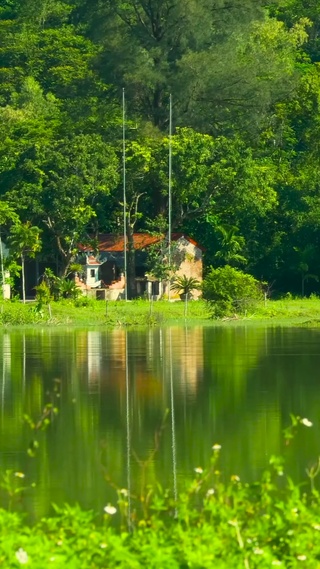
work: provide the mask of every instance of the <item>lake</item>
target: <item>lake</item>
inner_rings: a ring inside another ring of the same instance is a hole
[[[192,479],[196,467],[204,467],[209,463],[213,443],[222,445],[219,467],[226,479],[235,474],[248,481],[256,479],[267,465],[271,456],[285,452],[290,474],[295,480],[305,480],[305,469],[315,463],[320,453],[320,329],[246,327],[237,325],[224,327],[202,326],[123,330],[37,329],[33,331],[3,331],[0,336],[0,383],[1,405],[0,430],[0,469],[24,473],[24,479],[12,476],[13,483],[27,486],[20,505],[18,493],[16,507],[24,507],[33,520],[51,512],[51,504],[77,503],[100,512],[106,503],[116,501],[115,487],[130,489],[137,493],[142,484],[158,482],[177,491],[186,479]],[[283,441],[283,429],[290,424],[290,412],[313,421],[313,428],[301,426],[294,441],[286,447]],[[8,491],[1,489],[2,504],[6,504]]]

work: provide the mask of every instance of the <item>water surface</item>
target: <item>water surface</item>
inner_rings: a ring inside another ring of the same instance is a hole
[[[320,333],[318,329],[233,327],[176,327],[162,329],[132,330],[116,329],[112,331],[44,329],[31,332],[3,332],[0,336],[0,383],[1,405],[0,428],[0,467],[2,472],[8,469],[26,474],[22,484],[37,485],[26,492],[22,502],[33,518],[51,512],[51,503],[76,503],[99,510],[109,501],[115,502],[114,485],[138,491],[144,476],[150,483],[159,479],[164,486],[181,485],[183,480],[193,476],[194,468],[208,464],[212,444],[222,444],[220,467],[226,477],[236,474],[247,481],[257,478],[268,463],[270,456],[285,451],[291,476],[298,480],[305,478],[305,468],[314,463],[320,453],[319,405],[320,391]],[[313,428],[302,427],[295,440],[288,448],[283,445],[283,430],[290,422],[290,412],[308,418],[315,424]],[[44,429],[43,409],[50,403],[59,410],[57,416],[47,415],[51,423]],[[6,492],[1,492],[2,503],[6,502]],[[30,423],[39,427],[32,430]]]

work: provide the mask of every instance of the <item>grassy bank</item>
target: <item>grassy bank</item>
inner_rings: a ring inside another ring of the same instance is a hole
[[[296,485],[286,476],[282,458],[271,457],[269,468],[258,481],[250,485],[243,482],[234,474],[227,483],[223,482],[219,468],[220,445],[214,444],[208,469],[194,468],[194,477],[175,499],[173,490],[163,491],[159,488],[143,487],[138,496],[129,496],[125,489],[115,489],[114,504],[101,505],[101,512],[96,514],[73,507],[55,508],[54,516],[45,518],[31,527],[24,523],[22,515],[4,509],[0,509],[0,566],[9,569],[19,567],[22,563],[33,569],[53,568],[90,569],[100,568],[107,569],[213,569],[270,569],[274,567],[320,569],[320,496],[315,487],[315,478],[320,465],[309,468],[305,485]],[[303,428],[312,426],[308,420],[297,418],[294,425]],[[15,473],[21,483],[22,473]],[[288,445],[292,433],[288,430]]]
[[[170,302],[166,301],[150,302],[144,300],[124,301],[99,301],[84,298],[77,301],[63,300],[39,307],[34,301],[24,305],[20,302],[2,302],[0,306],[0,323],[7,325],[43,324],[56,325],[70,325],[103,326],[155,325],[170,322],[184,321],[185,319],[203,321],[210,319],[211,315],[205,302],[189,302],[186,308],[183,302]]]
[[[123,301],[101,301],[82,299],[76,301],[64,300],[41,306],[34,302],[30,302],[25,305],[18,301],[1,301],[0,306],[0,324],[8,326],[15,325],[44,325],[109,326],[124,326],[157,325],[191,322],[220,325],[250,324],[277,325],[287,326],[296,325],[316,326],[320,325],[320,298],[315,297],[300,299],[287,298],[275,301],[269,300],[256,305],[254,309],[244,315],[233,315],[229,317],[213,320],[211,306],[204,301],[191,301],[186,304],[180,301],[174,302],[163,301],[151,302],[145,300]]]

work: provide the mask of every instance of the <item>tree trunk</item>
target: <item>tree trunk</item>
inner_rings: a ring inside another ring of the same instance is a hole
[[[25,305],[26,300],[25,289],[25,261],[23,253],[21,256],[22,275],[22,292],[23,302]]]
[[[73,253],[69,253],[71,254],[66,254],[64,255],[60,254],[61,262],[59,266],[58,275],[61,278],[65,278],[67,275],[69,271],[70,265],[75,261],[76,257]]]

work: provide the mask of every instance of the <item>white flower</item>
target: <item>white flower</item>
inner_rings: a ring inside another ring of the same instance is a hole
[[[113,506],[109,504],[104,508],[105,513],[110,514],[108,515],[113,515],[117,512],[117,508],[116,508]]]
[[[124,488],[120,490],[119,493],[124,496],[127,497],[128,495],[128,490]]]
[[[301,419],[301,424],[302,424],[307,427],[312,427],[313,425],[313,424],[309,419],[305,418]]]
[[[208,497],[212,496],[215,492],[216,491],[212,488],[208,489],[206,496]]]
[[[201,467],[198,467],[194,468],[194,471],[199,474],[202,474],[203,473],[203,469]]]
[[[283,565],[282,564],[282,562],[281,561],[276,559],[277,560],[273,560],[272,563],[272,565],[277,566]]]
[[[231,477],[231,481],[236,482],[240,482],[240,477],[237,475],[232,475]]]
[[[105,543],[101,543],[100,546],[100,548],[104,549],[107,548],[107,544]]]
[[[215,444],[212,446],[212,450],[217,451],[221,450],[222,446],[219,444]]]
[[[255,548],[253,551],[254,554],[259,555],[263,555],[264,553],[264,551],[263,550],[259,548]]]
[[[301,555],[297,556],[297,559],[300,561],[304,561],[308,558],[307,557],[306,555]]]
[[[320,525],[318,524],[316,524],[312,526],[315,530],[320,531]]]
[[[19,548],[19,549],[15,554],[16,559],[18,560],[20,564],[27,564],[29,561],[28,555],[26,551],[25,551],[21,548]]]
[[[59,546],[62,546],[63,545],[63,541],[61,540],[59,540],[55,543]]]
[[[25,478],[25,474],[21,472],[16,472],[15,471],[14,476],[22,479]]]

